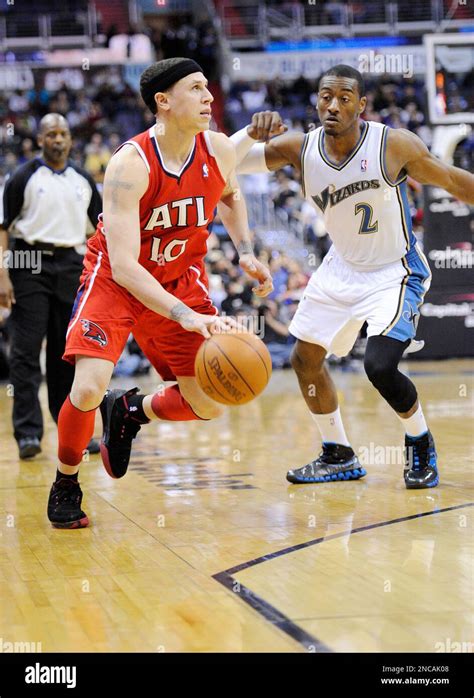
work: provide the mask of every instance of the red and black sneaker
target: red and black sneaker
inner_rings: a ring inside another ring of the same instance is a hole
[[[100,446],[101,455],[105,469],[111,477],[117,479],[123,477],[127,472],[133,441],[141,427],[142,422],[134,419],[130,411],[128,399],[140,391],[137,387],[127,391],[123,390],[108,390],[103,398],[100,408],[103,424],[103,434]]]
[[[81,505],[83,494],[78,482],[70,479],[63,478],[53,483],[50,493],[48,503],[48,517],[54,528],[71,529],[87,527],[89,523],[88,516],[81,510]]]

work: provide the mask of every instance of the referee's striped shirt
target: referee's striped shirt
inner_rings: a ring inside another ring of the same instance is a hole
[[[96,227],[99,214],[102,210],[102,201],[94,181],[90,174],[68,159],[63,170],[53,170],[38,156],[18,168],[6,182],[3,197],[4,211],[3,228],[9,232],[13,238],[20,238],[30,244],[39,243],[49,243],[63,247],[74,247],[84,245],[88,233]]]

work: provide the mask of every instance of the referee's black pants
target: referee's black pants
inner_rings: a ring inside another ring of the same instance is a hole
[[[41,379],[40,355],[43,341],[46,336],[46,375],[49,408],[52,418],[56,423],[62,405],[70,391],[74,375],[74,367],[61,359],[64,350],[66,333],[82,269],[82,256],[72,248],[54,248],[54,251],[41,251],[41,271],[34,274],[31,268],[18,268],[13,264],[10,274],[16,300],[9,319],[10,329],[10,381],[13,387],[13,417],[14,436],[17,441],[24,437],[36,437],[41,440],[43,433],[43,418],[38,395]],[[13,249],[31,250],[36,249],[18,240]]]

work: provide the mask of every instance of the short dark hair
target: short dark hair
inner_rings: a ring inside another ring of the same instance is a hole
[[[140,77],[140,92],[143,100],[154,115],[157,111],[157,106],[153,96],[159,91],[165,91],[171,89],[174,83],[178,81],[184,75],[194,71],[202,71],[201,67],[192,60],[182,57],[174,57],[155,62],[144,70]],[[155,89],[161,82],[166,86],[161,89]]]
[[[329,69],[321,75],[319,83],[326,76],[346,77],[353,79],[357,82],[358,87],[359,97],[364,97],[366,92],[364,80],[360,72],[352,67],[344,64],[339,64]]]

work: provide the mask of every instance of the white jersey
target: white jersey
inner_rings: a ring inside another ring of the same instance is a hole
[[[63,247],[81,247],[86,241],[86,232],[94,230],[102,209],[102,202],[95,183],[91,175],[71,161],[67,161],[63,170],[53,170],[41,158],[37,157],[20,166],[6,182],[4,194],[4,209],[3,228],[7,230],[11,229],[12,237],[22,239],[29,244],[48,243]]]
[[[376,122],[364,122],[360,139],[351,153],[339,165],[332,162],[325,153],[323,127],[318,128],[305,135],[301,152],[302,185],[304,195],[323,216],[326,228],[336,251],[348,264],[362,271],[374,270],[402,259],[416,243],[412,230],[405,174],[394,182],[389,179],[385,163],[385,155],[388,127]]]

